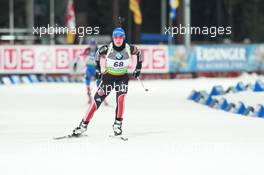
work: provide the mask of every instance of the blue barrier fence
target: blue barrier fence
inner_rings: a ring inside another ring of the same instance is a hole
[[[258,80],[253,84],[245,84],[242,82],[237,83],[235,86],[231,86],[225,90],[222,86],[216,86],[212,87],[211,93],[207,93],[206,91],[199,91],[193,90],[189,96],[188,99],[200,104],[202,104],[211,108],[242,115],[243,116],[254,116],[262,118],[264,118],[264,107],[262,104],[258,104],[257,107],[255,107],[248,105],[241,101],[235,104],[224,97],[220,98],[220,99],[215,97],[218,96],[224,95],[230,93],[239,93],[243,91],[263,92],[264,92],[264,82]]]

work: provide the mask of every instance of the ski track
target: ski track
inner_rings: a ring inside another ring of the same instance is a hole
[[[58,140],[54,140],[51,138],[69,134],[79,123],[88,108],[84,84],[70,83],[43,83],[28,85],[0,86],[0,175],[15,175],[19,174],[32,175],[62,174],[66,175],[75,174],[149,174],[212,175],[234,175],[263,174],[264,149],[264,119],[241,116],[214,109],[186,100],[193,89],[210,91],[213,85],[223,85],[225,88],[238,82],[251,83],[258,79],[263,79],[263,77],[244,75],[238,78],[203,78],[184,80],[155,80],[143,81],[149,91],[145,92],[138,81],[130,81],[129,90],[126,100],[123,128],[125,136],[130,140],[125,142],[118,139],[110,139],[108,134],[112,134],[112,125],[114,121],[115,103],[115,95],[113,91],[107,99],[113,107],[105,107],[103,104],[93,117],[87,131],[88,137]],[[242,92],[225,96],[235,102],[242,101],[251,105],[264,104],[264,93]]]

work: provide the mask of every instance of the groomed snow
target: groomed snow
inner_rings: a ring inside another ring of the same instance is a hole
[[[193,89],[209,91],[213,85],[221,85],[227,87],[241,81],[247,84],[263,77],[244,75],[238,78],[218,78],[210,79],[204,78],[184,80],[172,80],[144,81],[145,85],[151,91],[145,92],[137,81],[130,82],[129,93],[126,98],[126,105],[123,125],[124,133],[130,139],[126,142],[108,137],[112,132],[112,125],[114,120],[115,104],[115,96],[113,92],[107,99],[113,107],[102,106],[95,114],[87,130],[88,137],[64,140],[52,140],[53,137],[68,134],[77,126],[87,109],[85,89],[84,84],[58,83],[45,83],[26,85],[0,86],[0,175],[37,175],[60,174],[64,175],[103,174],[127,175],[146,174],[210,175],[236,175],[263,174],[264,150],[264,119],[241,116],[209,108],[186,99]],[[235,101],[244,101],[249,104],[254,105],[260,103],[264,104],[264,93],[254,93],[244,92],[227,97]]]

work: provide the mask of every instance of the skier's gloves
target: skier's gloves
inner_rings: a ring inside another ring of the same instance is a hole
[[[96,70],[95,78],[100,80],[102,77],[102,75],[100,71]]]
[[[133,73],[133,75],[136,79],[137,78],[140,76],[141,70],[139,69],[135,69]]]

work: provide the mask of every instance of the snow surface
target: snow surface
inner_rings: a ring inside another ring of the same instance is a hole
[[[138,81],[130,81],[129,92],[126,98],[126,107],[124,117],[123,127],[125,135],[130,139],[126,142],[109,138],[108,135],[112,133],[112,125],[114,121],[115,103],[115,93],[111,94],[108,99],[112,107],[101,106],[94,116],[87,131],[88,137],[62,140],[53,140],[52,138],[70,133],[79,123],[88,108],[86,102],[85,85],[70,83],[43,83],[30,85],[0,86],[0,175],[15,175],[19,174],[34,175],[61,174],[65,175],[80,174],[117,174],[148,174],[153,175],[157,174],[202,175],[236,175],[263,174],[264,150],[264,119],[241,116],[214,109],[186,100],[193,89],[209,91],[212,86],[222,84],[225,88],[240,81],[246,83],[253,82],[261,77],[244,75],[238,78],[218,78],[210,79],[204,78],[184,80],[174,80],[144,81],[145,85],[151,91],[145,92]],[[260,103],[264,104],[263,93],[256,94],[246,92],[227,97],[235,101],[241,101],[253,105]]]

